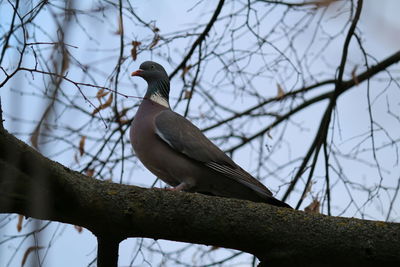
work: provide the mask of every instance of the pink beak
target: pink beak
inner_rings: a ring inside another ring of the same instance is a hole
[[[144,71],[141,69],[139,69],[131,73],[131,76],[141,76],[141,73]]]

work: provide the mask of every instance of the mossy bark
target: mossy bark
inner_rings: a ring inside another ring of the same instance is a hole
[[[256,255],[267,266],[400,266],[400,224],[312,214],[276,207],[261,203],[207,196],[196,194],[143,188],[100,181],[76,172],[48,159],[4,130],[0,130],[0,213],[17,213],[41,219],[63,222],[82,226],[90,230],[108,246],[116,247],[115,243],[129,237],[145,237],[157,239],[164,239],[236,249]],[[118,251],[113,251],[110,255],[115,256]]]

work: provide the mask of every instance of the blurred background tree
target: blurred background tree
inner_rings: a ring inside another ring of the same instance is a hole
[[[165,187],[162,182],[145,170],[132,151],[127,132],[146,86],[143,80],[130,78],[130,73],[146,60],[153,60],[162,64],[171,75],[171,108],[192,121],[241,165],[270,188],[276,195],[297,209],[313,211],[329,215],[398,222],[400,201],[398,195],[400,185],[399,150],[400,133],[399,66],[394,64],[400,60],[399,35],[398,1],[343,1],[269,1],[265,0],[227,1],[33,1],[0,1],[0,91],[3,125],[9,132],[28,143],[47,157],[84,174],[103,180],[146,187]],[[0,216],[0,265],[17,266],[26,261],[35,266],[69,266],[60,264],[59,257],[76,257],[76,266],[90,266],[94,264],[96,243],[91,234],[81,228],[9,214]],[[232,250],[212,249],[206,246],[138,238],[125,241],[121,248],[120,264],[124,266],[215,266],[246,266],[257,263],[253,256]],[[67,245],[82,239],[80,256],[66,254]]]

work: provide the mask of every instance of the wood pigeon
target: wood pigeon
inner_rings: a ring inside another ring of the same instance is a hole
[[[180,190],[218,196],[235,198],[268,203],[276,206],[291,208],[287,204],[274,198],[271,192],[260,182],[240,167],[230,158],[207,138],[198,128],[185,118],[171,110],[169,103],[170,82],[167,73],[160,64],[150,61],[146,61],[140,65],[139,69],[130,75],[142,77],[147,82],[148,86],[145,96],[140,105],[130,128],[130,138],[134,151],[143,164],[154,174],[168,184],[175,187],[171,190]]]

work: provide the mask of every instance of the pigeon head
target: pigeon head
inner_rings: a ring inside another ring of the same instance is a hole
[[[169,78],[167,73],[163,67],[159,64],[155,62],[151,61],[144,61],[140,66],[138,70],[132,72],[131,76],[138,76],[143,78],[147,82],[148,86],[145,98],[149,98],[154,101],[165,106],[169,106],[168,102],[169,98],[169,93],[170,87]]]
[[[147,81],[148,83],[153,81],[160,80],[168,79],[168,76],[164,68],[159,64],[155,62],[151,61],[146,61],[141,64],[139,69],[131,74],[131,76],[137,76],[141,77]]]

